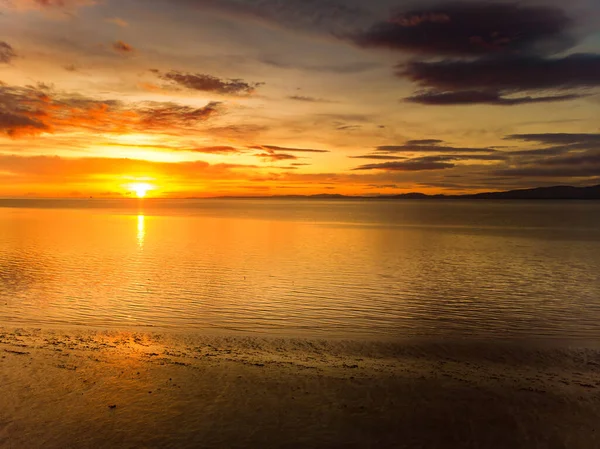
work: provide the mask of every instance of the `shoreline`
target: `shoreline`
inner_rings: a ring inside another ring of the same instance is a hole
[[[589,448],[600,447],[600,349],[523,347],[515,344],[388,342],[219,336],[157,332],[0,328],[0,447],[366,447],[523,448],[550,447]]]

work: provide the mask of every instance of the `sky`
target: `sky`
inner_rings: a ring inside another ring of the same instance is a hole
[[[160,197],[192,197],[308,194],[383,195],[415,192],[452,194],[558,185],[592,185],[600,183],[600,4],[597,0],[493,2],[484,1],[322,0],[0,0],[0,197],[127,197],[141,195]]]

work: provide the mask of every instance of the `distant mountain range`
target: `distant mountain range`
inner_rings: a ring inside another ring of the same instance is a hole
[[[263,197],[258,196],[252,197],[220,197],[224,198],[289,199],[400,199],[413,199],[417,200],[436,199],[475,199],[498,200],[600,200],[600,185],[585,187],[559,186],[545,187],[497,192],[488,192],[475,194],[457,195],[429,195],[418,192],[394,195],[364,196],[348,196],[337,194],[301,195],[287,195]]]

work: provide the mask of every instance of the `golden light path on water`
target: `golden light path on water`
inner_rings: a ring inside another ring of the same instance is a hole
[[[137,216],[137,238],[138,244],[141,249],[143,249],[145,236],[146,234],[145,219],[145,215],[141,214]]]

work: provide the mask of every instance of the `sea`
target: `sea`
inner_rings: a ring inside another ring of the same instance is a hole
[[[455,339],[600,340],[600,201],[557,201],[322,199],[192,199],[188,200],[0,199],[0,325],[16,327],[88,327],[108,329],[162,330],[276,337],[403,340],[413,338]]]

